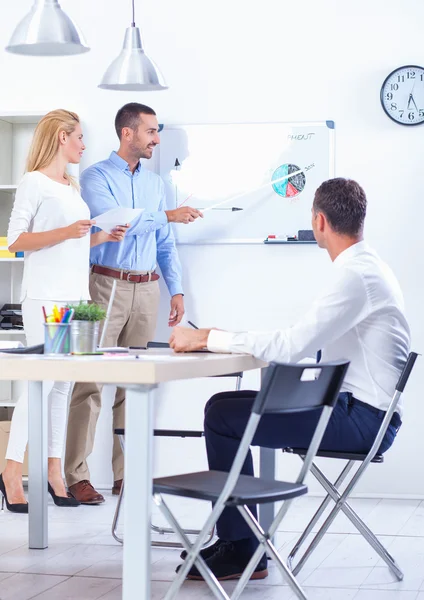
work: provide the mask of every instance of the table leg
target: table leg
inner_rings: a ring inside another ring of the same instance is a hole
[[[29,429],[28,433],[29,445],[28,497],[29,507],[29,548],[36,549],[45,549],[48,545],[48,504],[47,499],[48,473],[47,469],[48,457],[48,403],[47,398],[43,396],[43,387],[42,382],[28,382],[28,401]]]
[[[150,530],[152,495],[153,449],[153,396],[155,386],[145,386],[126,390],[125,448],[125,490],[124,515],[123,583],[123,593],[122,600],[134,600],[134,598],[150,599],[151,560],[150,553],[151,534]]]

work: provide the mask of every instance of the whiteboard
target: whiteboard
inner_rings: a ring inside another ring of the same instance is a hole
[[[187,225],[177,223],[173,226],[177,243],[192,244],[200,243],[263,242],[271,233],[279,236],[296,235],[299,229],[311,229],[311,208],[315,191],[322,182],[334,176],[334,122],[328,121],[305,123],[219,124],[189,125],[163,125],[157,161],[159,173],[165,182],[168,209],[186,205],[205,210],[204,218]]]

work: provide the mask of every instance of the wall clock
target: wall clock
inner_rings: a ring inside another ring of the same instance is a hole
[[[380,98],[383,109],[392,120],[400,124],[408,126],[418,125],[424,122],[424,67],[410,65],[397,68],[387,76],[382,86],[380,94]]]

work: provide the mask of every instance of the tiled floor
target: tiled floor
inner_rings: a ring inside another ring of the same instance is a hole
[[[27,516],[0,513],[0,600],[72,600],[121,600],[122,547],[111,538],[110,527],[116,499],[107,494],[107,501],[103,506],[68,509],[49,506],[50,544],[46,551],[27,550]],[[424,501],[354,500],[352,505],[395,557],[406,574],[402,582],[395,582],[388,570],[374,552],[343,517],[338,518],[299,576],[309,600],[424,600]],[[277,545],[285,555],[317,506],[318,500],[310,497],[300,499],[292,507],[283,523],[285,529],[277,534]],[[154,548],[152,552],[152,599],[159,600],[164,597],[179,563],[179,551]],[[269,578],[248,585],[242,598],[249,600],[291,600],[295,598],[289,587],[283,583],[274,565],[269,562]],[[183,524],[192,527],[199,526],[209,507],[200,503],[180,502],[175,508]],[[186,582],[179,597],[185,600],[204,600],[214,598],[203,583]],[[224,587],[230,592],[234,587],[234,582],[227,582]],[[156,513],[155,522],[160,525],[164,521]],[[147,600],[135,596],[133,600]]]

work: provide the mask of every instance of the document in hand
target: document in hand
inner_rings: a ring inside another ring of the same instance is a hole
[[[95,226],[100,228],[109,234],[117,225],[124,225],[130,223],[144,211],[144,209],[140,208],[135,209],[131,208],[118,207],[110,210],[102,214],[95,217],[94,220],[96,221]]]

